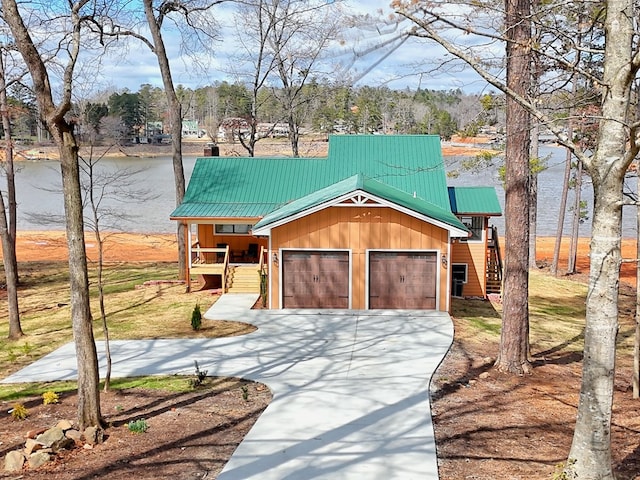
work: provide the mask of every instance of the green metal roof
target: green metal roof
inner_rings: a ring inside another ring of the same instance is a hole
[[[449,197],[452,211],[457,214],[481,214],[493,216],[498,216],[502,215],[502,210],[494,187],[448,187]]]
[[[437,210],[451,216],[450,197],[448,193],[439,137],[434,135],[334,135],[329,138],[328,158],[265,158],[243,157],[206,157],[197,159],[183,202],[171,213],[171,218],[265,217],[272,212],[310,195],[305,201],[316,201],[319,195],[335,193],[330,187],[352,177],[361,175],[364,182],[373,180],[377,182],[371,193],[381,196],[389,201],[408,202],[407,208],[427,209],[435,216]],[[420,206],[415,205],[407,198],[414,198],[416,203],[425,202]],[[380,193],[385,186],[392,190]]]
[[[331,185],[287,204],[267,215],[253,227],[254,233],[260,234],[261,230],[270,228],[276,224],[284,223],[288,219],[345,196],[359,191],[364,192],[435,220],[443,224],[467,234],[468,230],[449,209],[444,209],[420,198],[399,190],[376,180],[370,179],[360,173],[349,178]]]

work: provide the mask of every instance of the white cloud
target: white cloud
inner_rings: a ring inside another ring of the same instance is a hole
[[[388,38],[393,34],[381,35],[376,28],[356,33],[352,32],[345,48],[334,57],[348,70],[336,73],[344,78],[358,79],[357,85],[384,85],[394,89],[411,88],[448,89],[459,88],[474,92],[482,90],[485,84],[470,68],[436,67],[446,55],[443,49],[432,42],[411,38],[395,49],[380,49],[354,59],[353,52],[360,52]],[[193,88],[209,85],[217,81],[234,81],[229,73],[229,58],[235,49],[232,30],[233,22],[232,7],[223,4],[214,8],[212,15],[218,24],[221,39],[213,45],[213,56],[202,57],[210,67],[204,72],[195,67],[191,58],[183,55],[175,33],[165,33],[165,40],[169,53],[174,83]],[[162,88],[162,81],[156,57],[143,45],[131,43],[125,56],[121,54],[104,65],[99,88],[127,89],[136,92],[142,84],[148,83]],[[350,11],[365,14],[388,16],[392,11],[389,7],[389,0],[367,0],[363,1],[351,1],[346,3]]]

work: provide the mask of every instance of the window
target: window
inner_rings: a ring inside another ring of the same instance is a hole
[[[468,280],[467,271],[468,273],[468,264],[452,264],[452,268],[451,272],[453,281],[461,281],[466,284]]]
[[[464,241],[480,241],[483,239],[484,221],[484,217],[478,216],[464,216],[460,218],[462,222],[471,232],[471,236],[465,239],[461,239]]]
[[[454,297],[463,297],[464,284],[467,283],[468,264],[452,264],[451,291],[451,295]]]
[[[253,225],[247,224],[215,224],[215,234],[231,234],[248,235]]]

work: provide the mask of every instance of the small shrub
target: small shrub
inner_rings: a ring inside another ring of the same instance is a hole
[[[242,385],[241,388],[242,392],[242,396],[243,400],[248,401],[249,397],[248,386],[246,385]]]
[[[52,391],[48,391],[42,394],[43,402],[44,405],[52,404],[56,404],[59,403],[59,398],[58,394]]]
[[[12,417],[16,420],[22,420],[26,419],[29,414],[28,409],[22,404],[20,403],[16,403],[10,411]]]
[[[573,480],[577,478],[577,475],[575,471],[575,467],[576,459],[568,459],[566,463],[562,462],[563,463],[556,464],[554,473],[551,480]]]
[[[26,343],[22,345],[21,349],[23,353],[25,356],[29,356],[32,351],[34,347],[30,344],[27,341]]]
[[[193,310],[191,320],[191,324],[192,328],[194,331],[198,331],[201,327],[201,322],[202,316],[199,304],[196,304]]]
[[[133,433],[145,433],[148,429],[148,425],[145,419],[143,418],[128,423],[127,426],[128,430]]]
[[[203,383],[206,378],[208,371],[206,370],[201,370],[197,361],[194,361],[195,367],[195,378],[189,379],[189,383],[192,388],[195,388],[199,386]]]
[[[260,297],[262,301],[262,306],[263,308],[267,306],[268,281],[268,276],[266,272],[262,271],[260,273],[259,271],[260,281]]]

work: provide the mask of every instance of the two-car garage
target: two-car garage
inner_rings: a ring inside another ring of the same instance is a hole
[[[367,304],[369,309],[437,309],[437,286],[438,282],[437,251],[384,251],[369,251],[366,257],[367,293]],[[326,308],[345,309],[350,308],[351,293],[350,289],[352,264],[349,251],[282,250],[282,307],[287,308]]]

